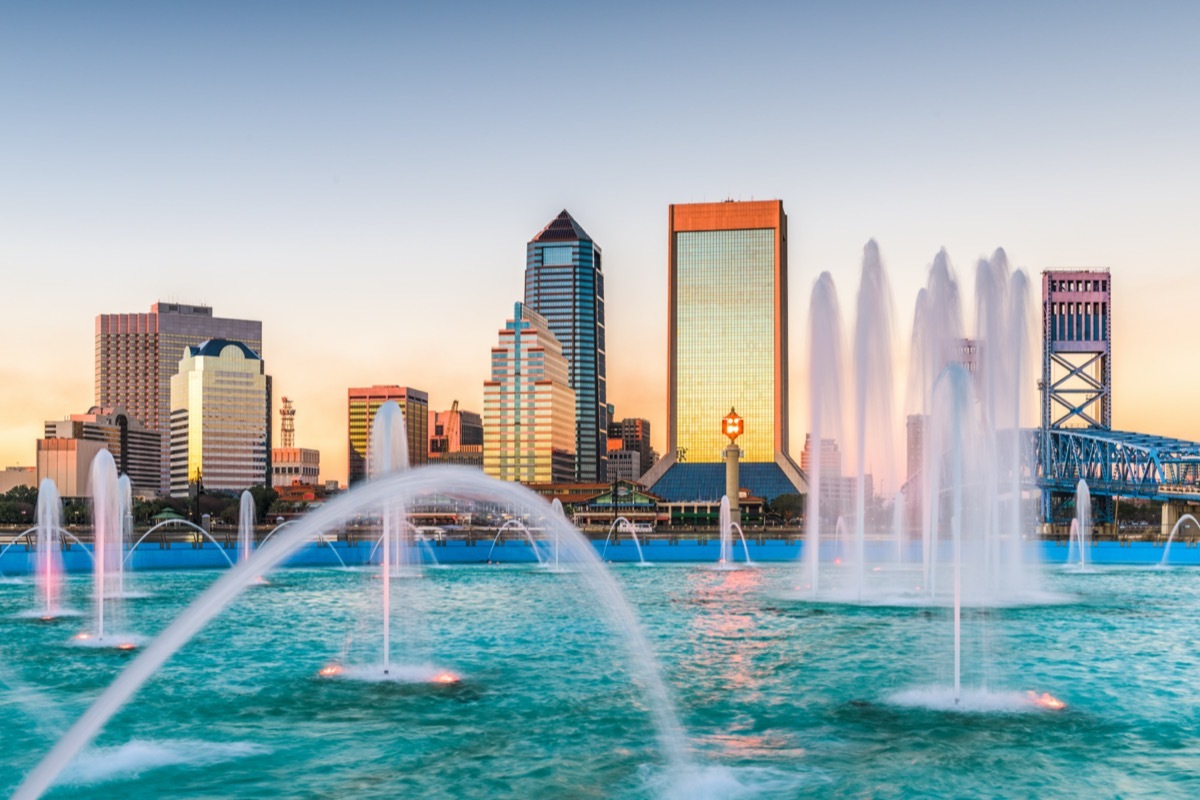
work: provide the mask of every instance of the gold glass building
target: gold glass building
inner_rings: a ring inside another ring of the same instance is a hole
[[[399,405],[404,420],[408,445],[408,462],[410,466],[419,466],[428,463],[429,416],[428,394],[423,391],[396,385],[377,385],[369,387],[357,387],[348,389],[348,482],[352,487],[368,477],[368,453],[371,426],[380,407],[388,401],[394,401]]]
[[[787,220],[781,200],[671,205],[669,209],[668,254],[668,453],[641,481],[667,500],[692,501],[718,500],[724,492],[723,451],[728,444],[720,422],[733,406],[744,419],[745,431],[737,443],[742,450],[742,487],[768,500],[780,494],[804,491],[803,474],[788,454],[788,401]]]
[[[207,490],[241,491],[254,486],[269,485],[269,398],[268,381],[261,358],[244,343],[213,338],[197,346],[188,347],[171,382],[171,496],[187,496],[190,483],[200,479]]]
[[[576,397],[569,383],[567,362],[560,343],[551,331],[545,317],[516,302],[513,317],[500,332],[498,346],[492,349],[492,378],[484,383],[484,435],[483,462],[485,473],[498,479],[526,483],[568,483],[575,479]]]

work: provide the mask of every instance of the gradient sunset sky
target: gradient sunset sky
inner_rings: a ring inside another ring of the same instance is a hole
[[[1192,3],[592,3],[27,3],[7,4],[0,30],[0,387],[0,466],[32,464],[43,421],[85,411],[93,401],[94,318],[99,313],[145,311],[157,300],[210,304],[217,315],[262,319],[267,370],[297,406],[297,444],[321,449],[323,477],[346,479],[346,386],[394,382],[429,391],[432,407],[480,409],[495,335],[523,292],[524,243],[565,207],[603,248],[607,290],[609,395],[620,416],[649,416],[660,451],[666,436],[666,206],[672,202],[782,198],[790,225],[793,452],[799,454],[806,429],[805,318],[812,283],[823,269],[833,272],[848,320],[863,246],[873,236],[882,248],[895,294],[898,342],[907,342],[914,298],[939,247],[948,249],[970,298],[975,260],[1003,245],[1013,264],[1035,275],[1050,267],[1110,267],[1115,291],[1114,426],[1200,440],[1200,376],[1191,311],[1200,286],[1195,235],[1200,226],[1200,4]]]

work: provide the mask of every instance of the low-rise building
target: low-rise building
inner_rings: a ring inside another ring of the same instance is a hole
[[[108,448],[103,442],[80,438],[51,438],[37,440],[37,471],[38,483],[48,478],[53,481],[60,496],[64,498],[81,498],[90,495],[90,484],[89,480],[92,463],[98,453]]]
[[[429,464],[450,464],[483,468],[483,423],[481,414],[457,408],[459,403],[455,401],[449,411],[429,411]]]
[[[608,481],[611,483],[617,481],[634,481],[643,474],[641,455],[638,451],[622,449],[610,449],[607,455]]]
[[[142,496],[158,495],[161,473],[161,434],[147,428],[121,408],[93,406],[86,413],[72,415],[62,420],[45,421],[43,439],[38,440],[37,449],[38,458],[37,481],[48,478],[54,479],[60,495],[68,497],[84,496],[88,493],[86,477],[90,471],[91,461],[100,450],[107,449],[112,455],[119,474],[128,475],[136,493]],[[66,444],[79,441],[91,443],[87,445]]]
[[[320,468],[320,451],[307,448],[286,447],[288,448],[273,448],[271,464],[272,470],[271,486],[277,489],[281,487],[289,487],[296,483],[311,486],[319,486]]]
[[[32,488],[37,486],[37,470],[35,466],[28,467],[12,466],[0,470],[0,494],[4,494],[18,487],[28,487]]]

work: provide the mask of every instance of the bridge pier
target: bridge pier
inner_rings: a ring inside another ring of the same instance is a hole
[[[1186,514],[1190,514],[1200,519],[1200,505],[1175,501],[1166,501],[1162,503],[1161,520],[1161,537],[1168,537],[1180,518]]]

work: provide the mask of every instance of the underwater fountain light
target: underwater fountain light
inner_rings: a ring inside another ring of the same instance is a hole
[[[1039,694],[1033,691],[1028,691],[1027,696],[1033,705],[1050,710],[1060,710],[1065,709],[1066,703],[1046,692]]]

